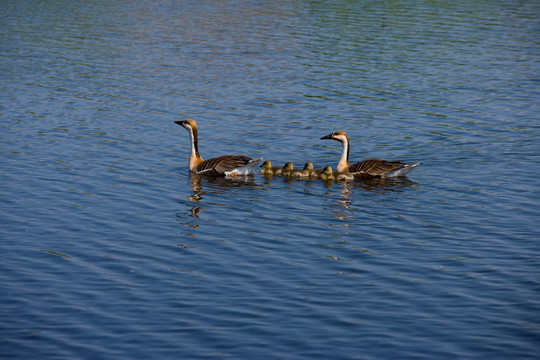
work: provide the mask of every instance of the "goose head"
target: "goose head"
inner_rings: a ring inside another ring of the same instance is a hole
[[[186,130],[195,132],[197,129],[197,125],[195,121],[191,119],[186,119],[188,120],[179,121],[175,121],[175,123],[185,128]]]
[[[308,162],[305,163],[304,170],[308,170],[309,171],[313,170],[313,165],[312,163],[308,161]]]
[[[327,175],[331,175],[332,174],[332,170],[331,166],[326,166],[325,168],[324,166],[323,173],[323,174]]]
[[[321,139],[332,139],[338,141],[342,143],[348,143],[349,140],[347,135],[345,131],[337,130],[339,131],[334,131],[334,132],[328,135],[321,137]]]
[[[332,139],[340,142],[342,146],[342,154],[337,167],[337,171],[342,172],[347,171],[349,167],[349,151],[350,147],[348,135],[343,131],[339,130],[327,135],[322,137],[321,139]]]
[[[175,121],[175,123],[183,127],[189,131],[191,142],[190,167],[193,170],[197,165],[203,161],[202,157],[200,155],[198,148],[198,132],[197,125],[195,121],[191,119],[188,119],[183,121]]]

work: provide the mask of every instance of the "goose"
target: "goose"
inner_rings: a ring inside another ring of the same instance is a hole
[[[405,176],[410,171],[419,165],[421,163],[408,164],[401,161],[389,161],[377,159],[368,159],[349,166],[349,139],[347,135],[344,131],[339,130],[320,138],[323,139],[332,139],[338,141],[342,144],[343,151],[337,166],[337,172],[348,172],[352,174],[357,178],[367,179],[365,178],[388,177]]]
[[[331,166],[326,166],[322,171],[321,175],[320,173],[320,178],[325,181],[331,181],[335,180],[335,177],[332,171],[332,170]]]
[[[191,151],[189,159],[189,165],[190,171],[198,175],[217,176],[227,176],[232,177],[240,175],[253,175],[255,166],[259,163],[262,158],[254,159],[244,155],[225,155],[205,160],[202,159],[198,150],[198,128],[196,122],[191,119],[181,121],[176,121],[174,122],[189,131],[191,140]]]
[[[282,169],[281,167],[277,166],[272,167],[271,163],[268,159],[267,161],[264,161],[262,165],[259,167],[262,167],[261,174],[266,176],[281,175]]]

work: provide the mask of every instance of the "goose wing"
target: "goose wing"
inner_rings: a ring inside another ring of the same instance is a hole
[[[365,176],[376,176],[374,177],[384,176],[392,172],[407,166],[407,164],[401,161],[389,161],[377,159],[369,159],[354,164],[349,167],[349,172],[354,174],[359,173]]]
[[[226,155],[209,159],[202,162],[195,168],[195,172],[200,175],[219,176],[224,176],[226,172],[230,172],[236,168],[244,166],[250,163],[253,159],[247,156],[241,155]]]

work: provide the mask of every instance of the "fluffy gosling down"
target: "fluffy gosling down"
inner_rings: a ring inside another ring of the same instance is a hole
[[[261,170],[261,174],[265,176],[281,175],[282,171],[282,167],[276,166],[273,167],[270,161],[266,161],[265,160],[261,166],[263,169]]]
[[[320,175],[320,179],[324,180],[325,181],[334,181],[335,179],[331,166],[327,166],[325,167],[324,167]]]
[[[310,178],[311,174],[313,170],[313,165],[310,161],[306,162],[303,169],[302,170],[298,170],[298,174],[300,178]]]
[[[288,178],[297,179],[303,178],[304,176],[304,170],[297,169],[293,169],[295,168],[291,162],[287,162],[282,169],[282,175]]]
[[[326,166],[322,171],[320,178],[325,181],[344,181],[346,182],[355,180],[355,175],[348,172],[333,172],[331,166]]]
[[[314,169],[313,166],[312,162],[309,162],[309,161],[305,163],[304,170],[308,171],[309,173],[309,175],[308,175],[310,179],[319,179],[323,171],[323,169]]]
[[[282,168],[282,170],[281,175],[285,177],[289,177],[290,176],[290,172],[294,169],[292,162],[286,162]]]

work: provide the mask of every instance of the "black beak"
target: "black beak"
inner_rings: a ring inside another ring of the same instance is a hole
[[[175,123],[179,125],[188,130],[189,130],[188,125],[189,124],[185,121],[175,121]]]
[[[333,135],[333,133],[322,137],[319,139],[333,139],[332,135]]]

